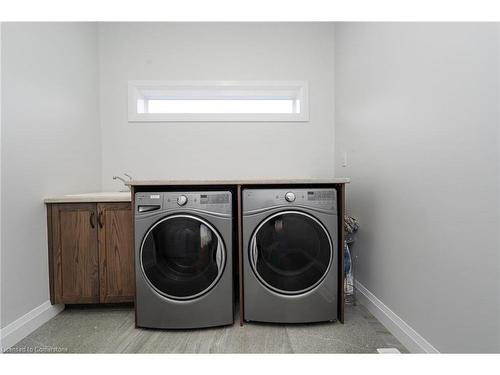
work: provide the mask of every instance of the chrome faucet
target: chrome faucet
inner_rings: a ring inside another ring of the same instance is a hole
[[[124,191],[131,191],[130,186],[127,186],[127,182],[129,182],[123,178],[119,176],[113,176],[113,180],[120,180],[124,185],[127,189],[128,190],[121,190]],[[124,174],[129,180],[130,182],[133,178],[129,174],[125,173]]]

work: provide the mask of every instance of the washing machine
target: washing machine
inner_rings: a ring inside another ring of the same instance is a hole
[[[135,261],[136,283],[136,325],[140,327],[174,329],[187,329],[233,324],[232,236],[233,232],[232,209],[232,194],[228,191],[208,191],[204,192],[139,192],[135,194]]]
[[[282,323],[301,323],[331,321],[337,321],[338,277],[337,248],[338,238],[337,197],[335,189],[310,188],[295,188],[291,189],[244,189],[243,194],[243,260],[244,320],[251,321]]]

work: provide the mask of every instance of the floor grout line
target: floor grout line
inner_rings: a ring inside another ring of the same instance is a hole
[[[16,345],[39,345],[45,347],[56,347],[67,346],[67,352],[97,352],[114,353],[118,352],[203,353],[303,353],[310,352],[327,353],[346,352],[375,353],[379,347],[394,347],[406,353],[404,346],[393,336],[363,307],[352,307],[347,310],[345,325],[338,323],[322,325],[313,324],[296,326],[290,325],[255,324],[249,323],[240,328],[236,316],[235,325],[226,327],[183,331],[169,331],[142,329],[136,329],[132,309],[114,309],[110,311],[103,307],[92,310],[84,309],[80,310],[72,309],[67,313],[63,312]]]

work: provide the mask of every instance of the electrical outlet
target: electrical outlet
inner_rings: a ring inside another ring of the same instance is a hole
[[[380,354],[400,354],[401,352],[396,348],[378,348],[377,351]]]

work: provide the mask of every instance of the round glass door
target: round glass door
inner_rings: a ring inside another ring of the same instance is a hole
[[[175,215],[163,219],[153,225],[144,237],[141,247],[140,258],[142,270],[150,286],[165,297],[183,300],[196,298],[210,290],[217,282],[222,274],[225,261],[225,250],[221,237],[209,223],[199,218],[188,215]]]
[[[254,272],[262,283],[269,288],[279,293],[288,294],[299,294],[307,292],[317,286],[327,274],[333,257],[333,249],[331,240],[325,227],[313,216],[297,211],[287,211],[273,215],[264,220],[256,230],[252,238],[249,251],[250,259]]]

